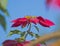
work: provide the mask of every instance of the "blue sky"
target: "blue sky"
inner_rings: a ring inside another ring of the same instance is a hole
[[[7,32],[4,32],[3,28],[0,26],[0,33],[1,31],[0,36],[0,45],[4,40],[8,39],[12,39],[17,38],[20,36],[18,35],[14,36],[16,35],[14,35],[10,37],[7,37],[7,33],[8,34],[10,30],[17,29],[21,29],[19,27],[15,28],[11,28],[12,22],[11,24],[11,20],[13,20],[17,18],[27,16],[25,15],[37,16],[41,16],[50,20],[54,22],[55,24],[56,25],[49,28],[46,28],[40,25],[41,26],[37,25],[40,29],[39,35],[49,34],[50,33],[56,31],[59,27],[59,23],[60,23],[58,18],[60,17],[59,13],[60,11],[56,9],[51,9],[51,8],[48,10],[46,9],[45,2],[44,0],[8,0],[8,4],[7,8],[10,15],[10,17],[4,16],[6,17],[7,25]],[[35,29],[33,29],[35,27],[32,27],[31,31],[32,30],[34,31],[32,32],[36,32]],[[27,40],[31,40],[31,37],[29,36],[28,35]],[[24,30],[25,30],[25,29],[24,28]]]

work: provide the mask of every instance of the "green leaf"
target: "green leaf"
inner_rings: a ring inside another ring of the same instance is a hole
[[[0,23],[5,31],[6,31],[6,21],[4,16],[0,14]]]
[[[21,35],[20,33],[21,37],[16,39],[18,42],[24,42],[25,41],[26,33],[28,33],[24,31],[23,33],[22,31]]]
[[[22,32],[21,35],[21,37],[25,35],[26,32]]]
[[[0,9],[4,14],[5,12],[5,15],[9,16],[9,14],[6,8],[7,4],[7,0],[1,0],[0,3]]]
[[[9,32],[8,36],[11,36],[15,34],[19,34],[19,36],[22,32],[18,30],[13,30]]]
[[[0,9],[5,15],[9,16],[9,14],[6,8],[5,10],[1,5]]]
[[[34,25],[34,26],[39,33],[39,28],[38,27]]]
[[[18,38],[14,39],[18,42],[24,42],[25,38],[23,37]]]
[[[37,34],[35,34],[35,36],[36,38],[41,37]]]
[[[46,44],[44,41],[39,44],[42,44],[46,45]]]
[[[0,2],[3,8],[6,9],[7,3],[8,0],[0,0]]]
[[[36,35],[35,34],[31,32],[28,32],[28,34],[32,36],[32,37]]]

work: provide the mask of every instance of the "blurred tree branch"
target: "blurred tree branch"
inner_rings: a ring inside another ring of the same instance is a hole
[[[28,44],[24,45],[27,46],[34,46],[38,43],[42,43],[41,42],[49,40],[55,38],[60,38],[60,31],[56,31],[58,32],[54,32],[50,34],[45,35],[36,39],[37,40],[32,41]]]

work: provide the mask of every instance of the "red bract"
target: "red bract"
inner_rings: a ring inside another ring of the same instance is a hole
[[[3,42],[3,46],[16,46],[17,42],[14,40],[7,40]]]
[[[55,2],[56,6],[60,7],[60,0],[56,0]]]
[[[36,18],[31,18],[30,21],[31,22],[35,24],[36,24],[40,21]]]
[[[19,18],[17,19],[12,21],[14,24],[13,23],[12,27],[16,27],[21,25],[22,27],[26,26],[27,22],[27,19],[25,18]]]
[[[51,21],[47,19],[44,19],[44,18],[40,16],[36,18],[40,19],[39,20],[39,24],[45,27],[49,27],[54,25],[55,24]]]
[[[60,0],[46,0],[46,4],[48,7],[51,6],[55,8],[56,6],[56,8],[60,8]]]
[[[38,23],[43,26],[45,27],[49,27],[54,25],[55,24],[51,21],[47,19],[44,19],[44,18],[40,16],[36,17],[28,16],[29,17],[19,18],[17,19],[12,21],[13,23],[12,27],[16,27],[20,26],[24,27],[28,24],[31,23],[38,24]]]

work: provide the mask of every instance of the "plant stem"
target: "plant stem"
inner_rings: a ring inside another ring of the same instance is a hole
[[[26,38],[28,34],[29,31],[30,33],[31,27],[31,22],[29,25],[29,28],[25,34],[25,41],[26,39]]]

